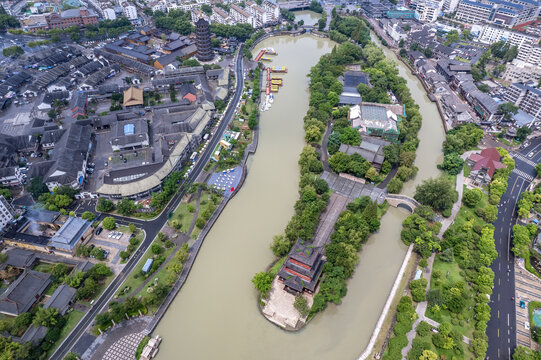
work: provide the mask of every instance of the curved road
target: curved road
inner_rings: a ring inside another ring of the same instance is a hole
[[[71,349],[86,331],[97,314],[104,310],[108,303],[150,245],[159,231],[168,220],[168,214],[176,208],[189,187],[203,170],[206,163],[212,154],[232,118],[241,96],[244,85],[244,77],[242,65],[242,49],[243,45],[240,45],[236,60],[236,89],[232,99],[217,130],[211,138],[206,149],[181,187],[179,191],[171,200],[159,216],[155,219],[151,221],[146,221],[136,220],[119,216],[114,216],[119,224],[133,223],[145,230],[146,234],[146,238],[136,252],[129,260],[120,273],[97,300],[93,306],[85,315],[63,342],[52,355],[51,360],[62,359]]]

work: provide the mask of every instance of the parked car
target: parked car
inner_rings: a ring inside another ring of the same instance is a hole
[[[102,231],[103,230],[102,227],[99,227],[97,228],[95,233],[97,234],[95,235],[99,235]]]

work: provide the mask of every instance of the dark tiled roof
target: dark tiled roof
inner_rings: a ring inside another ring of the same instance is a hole
[[[25,270],[9,287],[0,297],[0,312],[12,315],[18,315],[28,310],[41,296],[51,281],[50,278],[50,274],[43,273],[31,270]]]
[[[51,307],[57,309],[60,315],[63,315],[70,305],[75,296],[76,289],[72,288],[65,284],[62,284],[57,288],[44,305],[43,308],[46,309]]]

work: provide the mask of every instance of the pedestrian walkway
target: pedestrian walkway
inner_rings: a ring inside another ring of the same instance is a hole
[[[534,177],[516,168],[512,172],[523,178],[527,180],[528,181],[532,181]]]
[[[326,208],[320,217],[318,227],[315,234],[314,239],[312,244],[315,246],[321,246],[328,242],[331,234],[334,229],[334,226],[339,216],[346,207],[346,205],[352,200],[336,193],[332,193],[330,197],[329,202]]]
[[[535,167],[537,164],[533,161],[522,155],[523,154],[513,152],[511,155],[513,158],[518,159],[523,162],[533,167]]]
[[[189,229],[186,234],[187,234],[188,238],[190,236],[194,228],[198,217],[200,207],[200,203],[202,190],[201,187],[198,191],[197,197],[195,210],[193,219]]]

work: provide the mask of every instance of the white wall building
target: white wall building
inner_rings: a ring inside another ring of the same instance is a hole
[[[212,12],[211,19],[210,17],[211,22],[215,23],[224,24],[229,24],[231,23],[231,19],[228,13],[222,9],[217,7],[213,7]]]
[[[254,17],[249,13],[245,10],[239,6],[233,4],[231,5],[230,6],[230,15],[234,21],[234,22],[239,23],[247,23],[254,27],[256,27],[256,22]]]
[[[13,220],[16,213],[9,203],[5,199],[1,194],[0,197],[0,231],[2,231],[7,224]]]
[[[503,79],[510,82],[515,82],[526,83],[530,81],[537,83],[541,76],[541,66],[537,65],[530,64],[515,58],[512,62],[507,64]]]
[[[111,8],[107,8],[103,10],[104,18],[107,20],[114,20],[116,19],[116,15],[114,10]]]
[[[123,12],[124,16],[130,20],[134,20],[138,18],[137,10],[136,7],[127,3],[123,3]]]
[[[416,10],[419,15],[418,20],[422,22],[433,22],[437,20],[437,18],[440,14],[442,9],[443,3],[442,1],[436,2],[438,1],[424,1],[417,4]]]
[[[280,15],[280,11],[278,5],[267,0],[264,0],[262,4],[262,8],[266,11],[268,19],[270,19],[270,21],[274,21],[278,19]]]
[[[458,6],[459,0],[444,0],[443,2],[442,11],[445,13],[452,13],[456,12]]]

